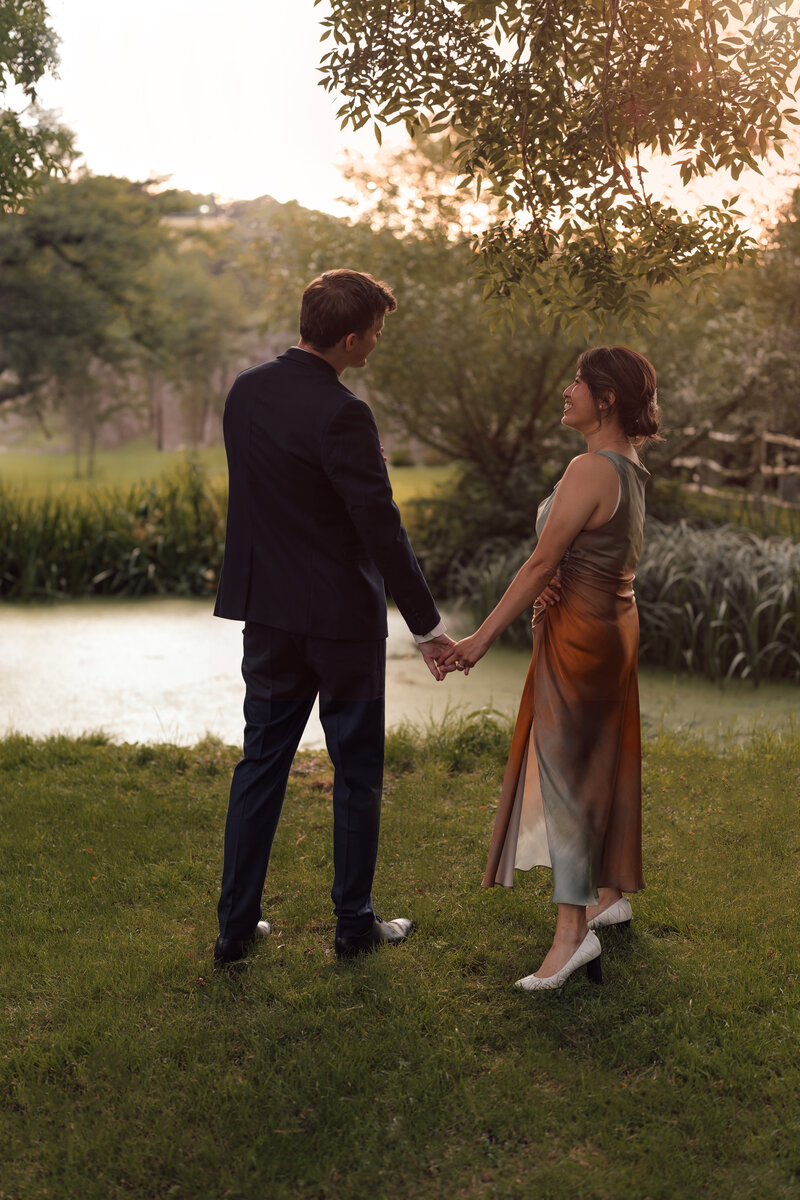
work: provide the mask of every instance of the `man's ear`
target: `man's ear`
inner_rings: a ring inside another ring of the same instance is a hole
[[[352,349],[355,341],[357,338],[357,334],[353,333],[348,333],[342,340],[342,346],[344,351],[349,353]]]

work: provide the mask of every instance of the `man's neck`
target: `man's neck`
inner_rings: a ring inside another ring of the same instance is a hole
[[[323,352],[316,349],[300,339],[296,347],[323,360],[335,370],[339,377],[347,364],[341,363],[340,356],[335,348],[328,352]]]

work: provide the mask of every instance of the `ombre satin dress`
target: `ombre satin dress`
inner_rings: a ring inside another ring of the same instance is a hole
[[[603,886],[634,893],[644,887],[641,862],[641,741],[638,687],[638,615],[632,585],[642,543],[645,511],[644,490],[649,473],[640,465],[613,451],[598,451],[611,461],[619,478],[619,500],[612,518],[598,529],[580,531],[561,562],[561,599],[553,606],[535,605],[533,623],[533,654],[512,739],[483,886],[513,886],[515,868],[526,870],[538,865],[553,867],[554,902],[581,905],[597,904],[597,888]],[[548,517],[555,491],[540,504],[535,528],[540,535]]]

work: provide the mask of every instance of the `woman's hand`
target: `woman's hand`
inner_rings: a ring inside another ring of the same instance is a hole
[[[439,661],[440,668],[446,671],[460,670],[467,676],[470,670],[486,653],[491,643],[487,642],[478,632],[452,645]]]
[[[552,577],[549,583],[542,591],[537,599],[537,603],[543,603],[548,607],[561,601],[561,589],[562,587],[560,569]]]

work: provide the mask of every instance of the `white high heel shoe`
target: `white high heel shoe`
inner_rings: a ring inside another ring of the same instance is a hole
[[[603,927],[616,925],[626,928],[630,925],[632,917],[632,908],[629,900],[624,896],[588,922],[588,929],[592,930]]]
[[[515,981],[514,986],[527,991],[542,990],[555,990],[561,988],[568,978],[582,966],[586,965],[588,977],[592,983],[602,984],[601,953],[601,946],[596,934],[590,930],[581,944],[567,963],[556,974],[543,978],[533,974]]]

